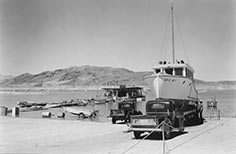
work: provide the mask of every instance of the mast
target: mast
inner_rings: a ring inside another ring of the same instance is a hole
[[[173,0],[171,0],[171,10],[172,24],[172,56],[173,60],[172,58],[173,61],[172,61],[174,65],[175,61],[175,56],[174,43],[174,11],[173,4]]]

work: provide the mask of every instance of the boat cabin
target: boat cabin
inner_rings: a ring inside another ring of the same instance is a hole
[[[104,88],[101,89],[105,90],[105,95],[109,97],[125,97],[134,98],[141,97],[145,97],[142,93],[143,88],[141,87],[133,87],[135,86],[129,87],[124,86],[126,85],[121,85],[120,87]]]
[[[178,64],[161,64],[157,66],[155,66],[153,67],[154,71],[154,74],[160,73],[164,73],[175,76],[181,76],[186,77],[192,79],[193,79],[194,70],[193,69],[191,66],[185,63],[180,63],[182,64],[176,63]]]

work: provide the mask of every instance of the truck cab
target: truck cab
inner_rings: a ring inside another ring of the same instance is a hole
[[[121,87],[107,88],[103,88],[106,92],[107,97],[113,99],[113,104],[116,104],[117,107],[115,108],[111,108],[109,117],[113,118],[112,119],[112,123],[115,124],[117,120],[121,120],[127,122],[131,121],[130,120],[130,115],[138,114],[142,114],[143,113],[139,110],[137,110],[137,103],[145,100],[145,96],[142,93],[142,87],[127,87],[124,85],[119,86]]]
[[[184,131],[185,124],[185,120],[189,117],[195,114],[196,112],[195,107],[194,109],[192,105],[181,105],[173,100],[167,99],[158,99],[154,100],[151,100],[146,103],[146,115],[135,115],[131,116],[130,124],[129,127],[130,125],[129,131],[133,131],[135,138],[140,138],[140,135],[144,132],[158,132],[164,130],[165,136],[166,138],[170,138],[171,134],[170,134],[172,130],[177,130],[181,132]],[[186,108],[191,108],[191,110],[186,110]]]

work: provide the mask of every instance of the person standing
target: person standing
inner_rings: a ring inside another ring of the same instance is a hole
[[[201,100],[198,104],[198,116],[200,120],[203,120],[202,111],[203,113],[203,107],[202,102]]]

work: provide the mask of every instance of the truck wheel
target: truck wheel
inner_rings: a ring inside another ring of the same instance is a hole
[[[138,115],[142,115],[142,112],[140,111],[138,111]]]
[[[81,112],[78,116],[79,120],[83,120],[85,117],[86,116],[82,113]]]
[[[116,119],[114,118],[112,118],[112,124],[115,124],[116,123]]]
[[[138,131],[134,131],[133,134],[134,132],[134,136],[136,139],[140,139],[140,136],[142,132]]]

